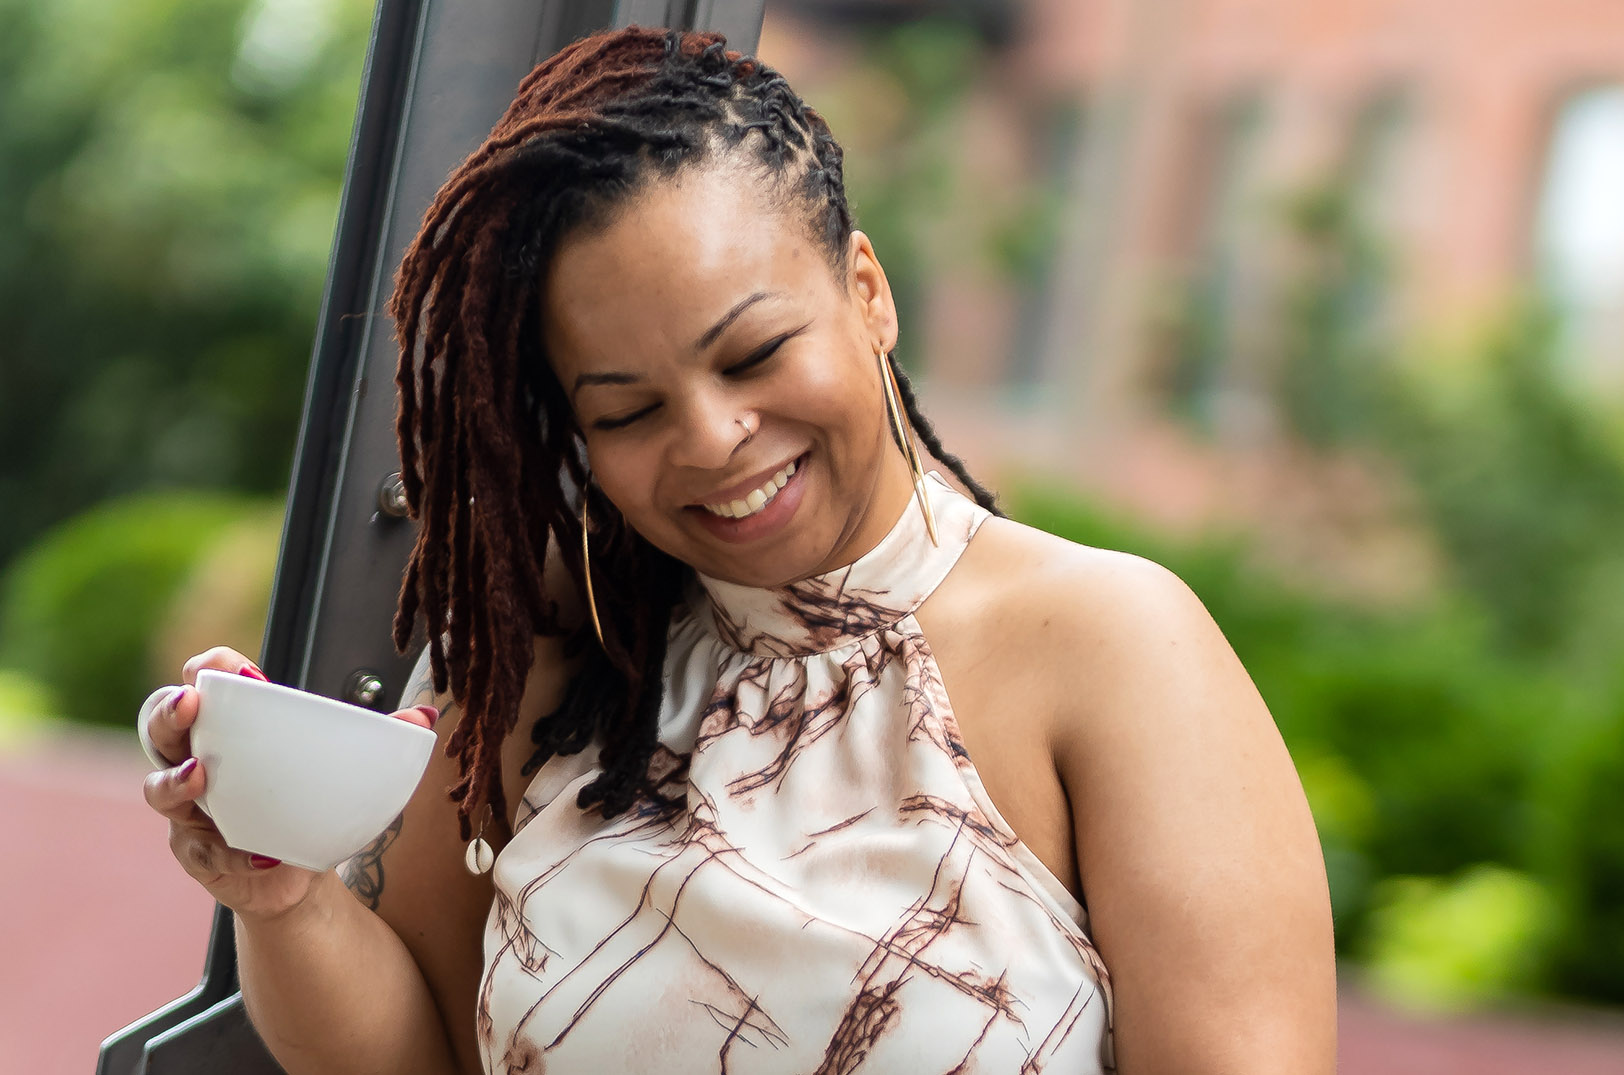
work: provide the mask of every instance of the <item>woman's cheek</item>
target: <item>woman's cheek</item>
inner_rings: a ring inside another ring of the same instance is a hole
[[[798,373],[795,395],[803,404],[803,413],[817,424],[833,428],[868,424],[861,419],[873,408],[883,405],[875,373],[878,367],[869,368],[848,358],[833,360],[826,357],[826,361],[806,363]]]
[[[627,451],[624,445],[607,444],[611,437],[599,437],[597,445],[589,444],[588,463],[593,480],[608,498],[630,520],[642,514],[648,496],[637,488],[639,474],[645,481],[653,478],[653,468],[649,465],[638,465],[635,453]]]

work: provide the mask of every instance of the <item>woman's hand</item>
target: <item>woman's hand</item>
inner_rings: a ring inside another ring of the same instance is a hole
[[[147,775],[143,793],[150,807],[170,821],[170,849],[184,870],[222,904],[245,918],[273,918],[301,906],[320,874],[228,847],[210,817],[195,804],[206,788],[207,774],[191,751],[190,731],[198,713],[199,699],[195,685],[199,671],[212,669],[266,679],[262,672],[242,654],[225,647],[217,647],[190,658],[183,667],[183,684],[157,690],[143,706],[138,722],[143,740],[157,763],[171,763]],[[435,719],[425,707],[400,711],[392,715],[431,729]]]

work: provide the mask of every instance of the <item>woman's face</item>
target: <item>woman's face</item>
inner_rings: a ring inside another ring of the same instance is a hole
[[[794,207],[776,209],[764,198],[754,169],[702,166],[652,186],[617,214],[607,229],[566,241],[553,261],[543,300],[547,351],[585,438],[594,480],[644,539],[708,575],[759,587],[779,585],[848,564],[874,545],[895,522],[912,492],[906,464],[891,439],[876,353],[895,344],[896,322],[891,293],[867,237],[855,232],[849,243],[847,280],[839,280]]]

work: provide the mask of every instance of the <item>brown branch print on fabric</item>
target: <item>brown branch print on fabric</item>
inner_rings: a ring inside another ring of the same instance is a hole
[[[740,1029],[746,1026],[756,1030],[764,1043],[787,1044],[787,1039],[778,1024],[760,1007],[758,999],[747,994],[734,978],[700,951],[689,936],[676,925],[675,918],[683,894],[703,866],[715,862],[722,854],[734,850],[724,844],[715,829],[699,825],[693,834],[698,838],[683,841],[693,846],[722,843],[721,848],[707,847],[708,854],[692,867],[677,887],[669,911],[660,910],[653,903],[652,890],[660,874],[680,860],[672,859],[657,869],[643,889],[642,898],[630,917],[594,947],[557,985],[562,984],[589,963],[594,955],[607,949],[611,942],[641,919],[653,915],[662,920],[658,932],[604,977],[548,1046],[556,1048],[614,983],[670,934],[680,936],[702,965],[723,983],[728,994],[744,1003],[730,1038],[737,1038]]]
[[[1075,1028],[1083,1012],[1100,992],[1099,988],[1084,982],[1074,994],[1065,1012],[1045,1038],[1038,1049],[1020,1068],[1021,1075],[1038,1075],[1044,1068]]]
[[[908,608],[892,608],[883,603],[889,592],[882,589],[847,588],[848,572],[837,572],[831,575],[809,579],[770,591],[776,602],[776,612],[794,622],[795,630],[779,634],[770,629],[751,629],[747,615],[742,622],[720,601],[712,604],[717,633],[726,643],[739,651],[780,658],[825,651],[874,633],[908,615]]]
[[[935,493],[942,546],[933,546],[914,513],[903,516],[878,559],[774,591],[701,578],[673,618],[665,668],[670,705],[659,713],[661,739],[688,752],[662,748],[650,762],[650,780],[682,807],[671,813],[643,803],[612,819],[574,808],[572,792],[597,771],[591,758],[542,767],[524,800],[524,822],[499,866],[476,1023],[483,1059],[496,1072],[661,1070],[672,1075],[748,1075],[788,1071],[834,1075],[1025,1073],[1093,1075],[1111,1071],[1109,980],[1086,932],[1086,915],[986,799],[928,644],[913,613],[947,573],[980,521],[973,505],[942,488]]]
[[[905,815],[929,814],[940,818],[957,827],[962,831],[968,830],[973,837],[995,847],[1007,849],[1019,842],[1015,836],[996,827],[976,809],[957,805],[937,796],[918,794],[905,799],[899,806],[899,812]]]
[[[873,1046],[895,1021],[901,1010],[895,996],[902,986],[904,980],[900,977],[878,988],[862,990],[848,1008],[815,1075],[846,1075],[857,1070]]]
[[[674,843],[704,849],[705,856],[696,861],[670,857],[656,867],[644,885],[638,903],[621,923],[607,934],[542,994],[513,1030],[515,1041],[531,1017],[550,996],[588,968],[600,953],[606,953],[613,943],[653,915],[659,921],[655,935],[638,942],[634,951],[603,975],[563,1028],[544,1048],[551,1049],[559,1045],[612,985],[673,931],[681,936],[704,966],[723,981],[728,992],[743,1003],[740,1026],[755,1029],[764,1042],[783,1041],[783,1033],[754,999],[718,965],[703,955],[673,920],[682,895],[701,867],[726,855],[736,854],[710,819],[714,817],[714,804],[702,801],[691,813]],[[521,913],[510,916],[499,906],[498,925],[504,938],[503,953],[522,950],[532,944],[550,952],[528,929]],[[596,843],[625,834],[610,830],[588,842],[522,889],[519,903],[551,882],[570,861]],[[652,891],[666,872],[688,870],[677,887],[670,912],[655,907]],[[672,829],[672,823],[656,813],[639,820],[626,813],[613,821],[609,829],[629,830]],[[489,975],[481,990],[479,1029],[489,1054],[493,1029],[489,1016]],[[666,752],[664,765],[674,773],[686,773],[686,758]],[[763,896],[773,896],[763,888]]]
[[[888,935],[880,939],[859,971],[861,989],[838,1025],[816,1075],[847,1075],[855,1070],[894,1021],[898,1011],[894,997],[916,970],[947,984],[987,1005],[995,1016],[1003,1016],[1020,1025],[1012,996],[1002,976],[989,984],[968,973],[955,974],[922,959],[924,952],[954,926],[973,925],[960,915],[962,890],[974,860],[974,853],[966,859],[959,875],[947,884],[939,907],[930,905],[943,885],[945,869],[958,837],[940,860],[930,889]],[[887,968],[895,968],[889,979],[880,980]]]
[[[968,1048],[958,1065],[949,1071],[946,1075],[969,1075],[971,1063],[976,1053],[1002,1014],[1001,1010],[994,1008],[983,1025],[981,1032]],[[1007,990],[1005,983],[1009,973],[1005,971],[993,985],[993,990]]]
[[[507,1075],[538,1075],[546,1070],[546,1066],[541,1050],[531,1039],[515,1039],[510,1045],[503,1057],[501,1070]]]
[[[797,857],[816,847],[820,839],[849,827],[860,822],[872,813],[874,808],[870,807],[837,823],[826,828],[807,834],[807,840],[801,847],[785,856],[786,860]]]
[[[782,742],[781,748],[768,764],[752,772],[742,773],[728,784],[729,793],[736,795],[745,795],[779,781],[799,753],[816,742],[846,716],[849,709],[850,681],[844,681],[835,692],[815,703],[809,704],[806,695],[804,666],[797,664],[792,678],[769,703],[762,718],[749,727],[750,734],[757,736],[775,734]]]
[[[736,776],[728,785],[730,795],[745,796],[769,785],[778,786],[796,757],[844,721],[861,698],[877,687],[893,655],[884,647],[857,646],[841,663],[842,674],[835,689],[815,702],[808,702],[805,667],[793,662],[788,679],[769,702],[762,717],[752,720],[740,706],[738,685],[722,686],[704,712],[698,746],[711,742],[741,727],[752,736],[775,736],[783,746],[767,764]],[[751,666],[739,682],[764,691],[772,663],[764,661]]]

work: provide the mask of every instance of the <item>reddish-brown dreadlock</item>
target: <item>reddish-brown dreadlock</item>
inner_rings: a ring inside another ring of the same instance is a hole
[[[770,67],[726,49],[721,35],[632,28],[580,39],[535,68],[491,134],[441,188],[402,263],[390,305],[401,349],[397,430],[407,501],[420,530],[406,569],[394,624],[394,644],[404,652],[420,612],[426,621],[434,687],[452,692],[464,711],[446,750],[459,761],[461,779],[451,790],[466,840],[478,807],[488,804],[495,836],[508,838],[498,752],[515,723],[535,636],[565,633],[542,573],[551,538],[577,591],[582,577],[579,505],[587,497],[593,522],[594,583],[605,645],[580,628],[567,645],[583,659],[557,711],[537,723],[527,775],[553,756],[600,743],[603,772],[580,793],[579,804],[613,817],[640,800],[666,805],[647,777],[657,738],[667,629],[688,569],[638,537],[591,482],[575,418],[544,353],[540,298],[547,265],[564,237],[602,224],[645,183],[701,161],[752,158],[776,177],[782,202],[800,212],[840,273],[853,223],[844,192],[841,151],[824,122]],[[946,463],[988,509],[994,504],[921,416],[906,376],[896,369],[908,416],[932,455]]]

